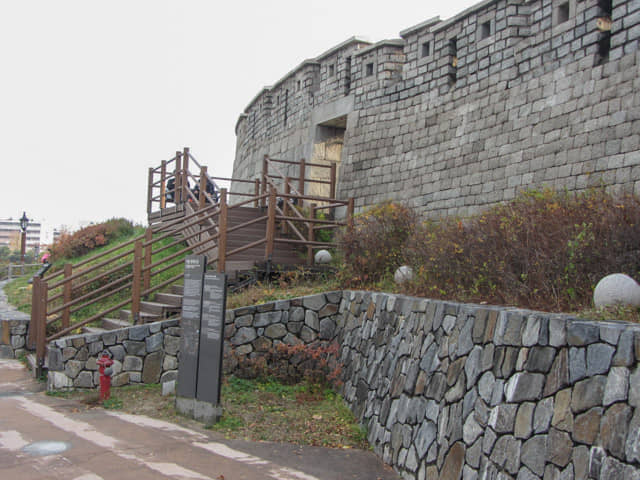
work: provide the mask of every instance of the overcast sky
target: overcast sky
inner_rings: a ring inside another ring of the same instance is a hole
[[[400,31],[435,16],[447,19],[477,2],[467,0],[433,1],[289,0],[216,2],[204,0],[112,0],[104,3],[91,0],[6,0],[0,1],[0,218],[19,217],[24,211],[48,230],[64,224],[74,228],[82,221],[99,221],[122,216],[145,224],[147,170],[185,146],[217,176],[231,176],[236,140],[234,129],[238,116],[263,86],[271,85],[304,60],[314,57],[356,34],[372,41],[399,37]]]

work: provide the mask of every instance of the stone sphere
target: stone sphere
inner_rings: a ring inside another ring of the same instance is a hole
[[[314,259],[316,264],[327,264],[331,262],[332,261],[332,257],[330,253],[326,250],[322,249],[324,250],[319,250],[315,255]]]
[[[624,274],[612,274],[605,277],[599,281],[595,288],[593,297],[595,306],[600,307],[615,305],[623,305],[640,306],[640,285],[632,278]]]
[[[400,267],[395,271],[394,276],[394,281],[399,284],[413,280],[413,271],[411,267],[405,265]]]

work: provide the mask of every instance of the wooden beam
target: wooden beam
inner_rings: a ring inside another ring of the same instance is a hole
[[[226,268],[227,230],[227,218],[228,214],[227,195],[227,190],[223,187],[220,194],[220,207],[219,224],[218,226],[219,230],[218,253],[218,273],[224,273]]]
[[[65,280],[67,280],[63,287],[63,300],[64,304],[69,304],[72,299],[72,280],[69,280],[73,273],[73,265],[67,262],[64,266],[64,276]],[[70,324],[70,307],[67,306],[62,313],[62,328],[67,328]]]

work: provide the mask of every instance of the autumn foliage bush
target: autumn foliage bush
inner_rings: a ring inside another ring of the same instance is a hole
[[[640,274],[640,199],[631,195],[615,197],[601,188],[577,194],[547,190],[523,192],[513,201],[496,206],[479,215],[465,219],[453,218],[419,224],[401,245],[394,247],[404,253],[384,268],[396,268],[405,262],[413,267],[415,274],[413,281],[403,287],[408,293],[432,298],[514,305],[525,308],[556,311],[570,311],[590,306],[594,285],[605,275],[618,272],[638,278]],[[356,258],[345,256],[347,272],[368,260],[364,255]],[[363,252],[370,251],[372,247],[364,245]],[[374,246],[385,242],[376,238]]]
[[[120,218],[115,218],[102,223],[88,226],[73,233],[64,233],[52,244],[51,251],[54,260],[69,259],[83,255],[98,247],[105,245],[111,240],[132,234],[134,230],[132,223],[128,220]]]
[[[292,345],[281,343],[265,352],[255,353],[250,356],[237,354],[236,350],[232,351],[226,361],[235,376],[241,378],[266,380],[264,379],[273,379],[288,385],[297,384],[304,381],[310,384],[334,387],[340,385],[341,365],[337,362],[338,346],[335,342],[330,344],[316,342],[318,343]]]
[[[353,228],[346,229],[339,239],[343,265],[339,273],[339,277],[344,286],[350,287],[378,281],[404,263],[407,259],[406,245],[409,239],[414,232],[416,223],[416,215],[410,208],[402,204],[391,202],[386,202],[368,209],[363,213],[354,217]]]

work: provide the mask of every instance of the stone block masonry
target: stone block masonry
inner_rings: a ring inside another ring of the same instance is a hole
[[[519,190],[550,187],[559,190],[579,191],[603,185],[617,192],[640,192],[640,5],[634,0],[485,0],[446,21],[431,19],[402,31],[399,38],[371,44],[354,38],[303,64],[260,93],[240,116],[236,131],[238,139],[233,176],[250,179],[259,174],[263,155],[290,160],[311,159],[322,126],[345,122],[344,141],[339,170],[338,197],[354,197],[357,211],[388,199],[407,202],[425,216],[470,215],[496,203],[513,199]],[[611,30],[602,27],[610,18]]]
[[[353,411],[368,428],[368,438],[376,453],[408,479],[485,479],[492,478],[560,479],[640,479],[640,407],[638,403],[640,326],[616,322],[590,322],[565,316],[504,308],[467,305],[380,294],[345,292],[341,306],[341,363],[346,367],[344,394]]]
[[[27,348],[26,343],[28,331],[29,320],[28,315],[15,311],[10,315],[12,319],[0,317],[0,358],[18,358],[27,353]]]
[[[357,417],[368,429],[368,439],[376,453],[407,479],[567,479],[640,480],[640,325],[612,321],[594,322],[568,316],[500,307],[461,304],[377,293],[346,291],[321,294],[227,311],[225,326],[225,349],[252,358],[280,343],[339,342],[339,361],[343,367],[343,395]],[[53,342],[49,352],[49,387],[95,386],[95,358],[106,347],[120,364],[117,383],[156,382],[172,378],[177,367],[180,329],[173,320],[95,335],[75,336]]]
[[[114,360],[112,382],[112,386],[116,387],[129,384],[166,382],[177,379],[178,357],[181,332],[178,320],[168,320],[95,334],[88,334],[72,336],[50,342],[48,350],[48,390],[70,388],[93,388],[99,386],[99,375],[97,361],[103,351],[109,352]]]

